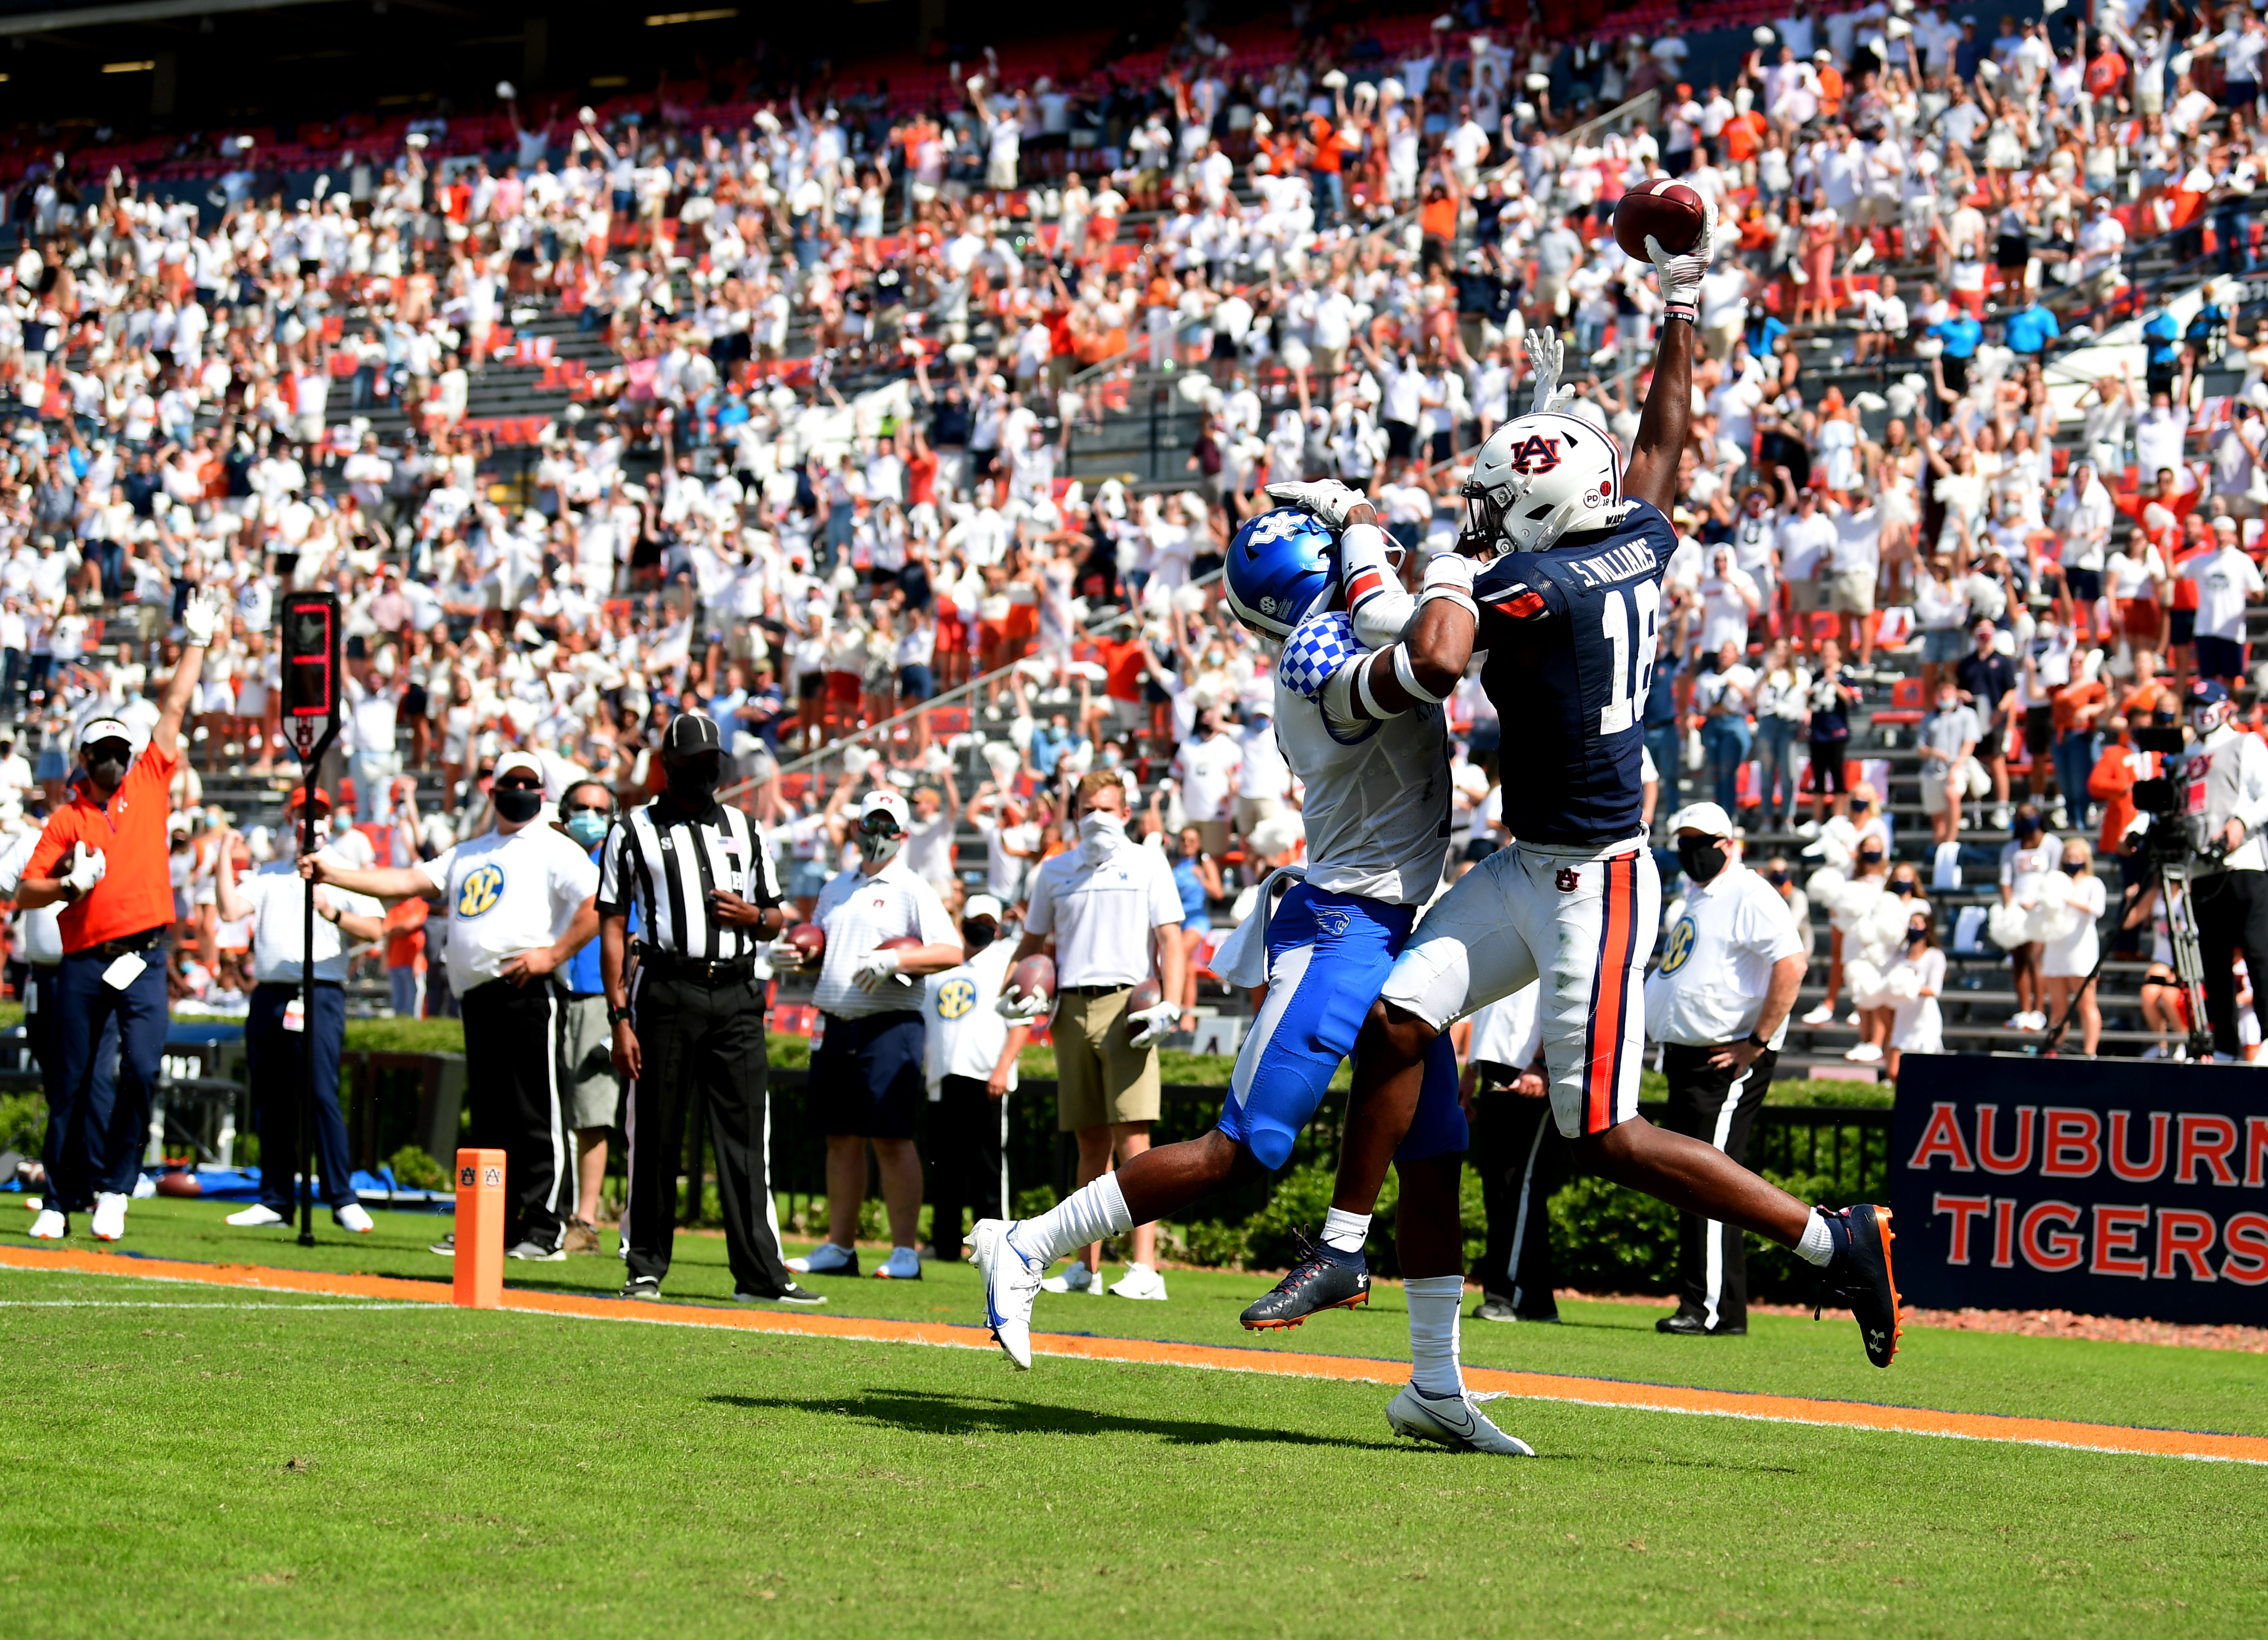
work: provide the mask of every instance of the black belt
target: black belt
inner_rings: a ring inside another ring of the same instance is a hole
[[[75,957],[95,957],[111,959],[131,953],[139,954],[154,949],[162,944],[166,929],[165,925],[85,947],[66,954]]]
[[[641,944],[637,949],[639,965],[661,977],[712,984],[753,980],[755,959],[752,956],[716,961],[684,957]]]
[[[1086,997],[1093,997],[1112,995],[1130,990],[1136,982],[1128,982],[1106,984],[1060,986],[1057,993]]]

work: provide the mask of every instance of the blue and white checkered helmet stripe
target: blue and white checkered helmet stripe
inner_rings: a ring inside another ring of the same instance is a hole
[[[1311,617],[1299,625],[1287,640],[1278,668],[1279,680],[1290,691],[1309,701],[1318,698],[1333,674],[1361,654],[1348,613],[1335,609]]]

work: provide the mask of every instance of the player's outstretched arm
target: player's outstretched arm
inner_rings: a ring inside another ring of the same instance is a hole
[[[1713,201],[1707,205],[1702,234],[1692,251],[1672,256],[1650,235],[1646,242],[1665,307],[1651,384],[1624,475],[1624,495],[1668,511],[1675,496],[1679,463],[1690,433],[1694,338],[1701,283],[1712,262],[1717,219]]]
[[[1330,680],[1323,694],[1328,713],[1343,723],[1375,722],[1399,716],[1423,703],[1438,703],[1454,689],[1472,658],[1478,612],[1472,594],[1473,559],[1446,552],[1432,558],[1418,599],[1417,614],[1403,639],[1350,663]]]

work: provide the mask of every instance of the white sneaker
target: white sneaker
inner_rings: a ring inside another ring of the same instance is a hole
[[[123,1193],[98,1193],[92,1222],[92,1232],[99,1240],[114,1241],[123,1238],[129,1197]]]
[[[1048,1277],[1041,1283],[1041,1291],[1056,1294],[1086,1293],[1091,1296],[1101,1296],[1104,1290],[1097,1271],[1091,1270],[1081,1261],[1074,1261],[1062,1274]]]
[[[1808,839],[1814,838],[1818,835],[1821,829],[1820,822],[1814,820],[1805,820],[1794,827],[1794,835]]]
[[[1035,1265],[1012,1240],[1016,1224],[996,1218],[977,1221],[968,1239],[984,1282],[986,1320],[1004,1353],[1019,1370],[1030,1370],[1030,1319],[1045,1265]]]
[[[227,1217],[225,1222],[230,1226],[242,1228],[261,1227],[289,1224],[289,1218],[263,1203],[255,1204]]]
[[[68,1219],[62,1211],[46,1207],[38,1215],[29,1234],[33,1239],[60,1240],[64,1239],[68,1232]]]
[[[895,1247],[884,1265],[873,1273],[877,1279],[915,1281],[924,1279],[917,1249],[909,1247]]]
[[[1859,1011],[1854,1007],[1845,1018],[1844,1024],[1848,1026],[1854,1028],[1859,1027],[1861,1022]]]
[[[1109,1292],[1121,1298],[1131,1299],[1166,1301],[1168,1295],[1162,1276],[1152,1267],[1138,1262],[1129,1262],[1125,1277],[1109,1286]]]
[[[1832,1022],[1834,1016],[1832,1004],[1822,1002],[1803,1015],[1800,1021],[1803,1025],[1815,1026],[1827,1025]]]
[[[333,1210],[334,1222],[340,1228],[354,1233],[365,1234],[373,1232],[376,1224],[369,1213],[359,1202],[350,1202]]]
[[[858,1275],[858,1262],[856,1249],[839,1247],[830,1242],[823,1242],[808,1255],[784,1260],[784,1268],[800,1275]]]
[[[2153,1043],[2139,1056],[2145,1061],[2157,1060],[2166,1056],[2166,1050],[2163,1043]]]
[[[1460,1450],[1513,1456],[1535,1456],[1534,1449],[1526,1443],[1506,1433],[1476,1409],[1476,1401],[1498,1398],[1495,1393],[1476,1394],[1469,1390],[1455,1397],[1435,1398],[1419,1393],[1413,1384],[1407,1384],[1397,1394],[1386,1410],[1388,1425],[1397,1435],[1432,1441]]]
[[[1991,828],[1999,830],[2009,829],[2013,810],[2007,805],[2002,805],[1992,809],[1990,819]]]
[[[1870,1042],[1862,1042],[1847,1050],[1844,1056],[1847,1062],[1860,1063],[1879,1063],[1883,1058],[1883,1051],[1879,1045]]]

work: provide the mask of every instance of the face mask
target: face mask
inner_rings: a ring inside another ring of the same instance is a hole
[[[1924,945],[1927,938],[1926,930],[1919,929],[1910,929],[1906,934],[1905,942],[1909,946],[1918,946]]]
[[[1105,749],[1101,759],[1101,766],[1106,769],[1115,769],[1119,767],[1122,761],[1120,754],[1116,747]]]
[[[571,816],[566,823],[567,833],[577,842],[587,849],[594,847],[605,838],[610,827],[609,817],[595,811],[585,810]]]
[[[1767,882],[1776,887],[1786,886],[1790,880],[1790,874],[1784,871],[1772,871],[1765,873]]]
[[[693,810],[705,810],[712,800],[720,781],[721,771],[718,764],[706,758],[671,765],[666,771],[667,790],[672,798],[680,807]]]
[[[963,936],[965,950],[972,957],[994,941],[998,931],[987,918],[964,920],[960,925]]]
[[[128,771],[128,762],[116,757],[102,757],[92,760],[85,765],[90,779],[105,793],[114,791],[122,783]]]
[[[2014,830],[2018,836],[2028,837],[2036,835],[2040,829],[2040,820],[2036,817],[2019,817],[2014,823]]]
[[[2075,878],[2084,876],[2088,870],[2088,864],[2084,861],[2067,861],[2062,863],[2062,868],[2065,872]]]
[[[902,845],[903,836],[899,833],[880,834],[870,833],[862,829],[856,835],[856,844],[862,859],[869,864],[878,866],[887,864],[896,856]]]
[[[1880,849],[1861,851],[1858,857],[1862,864],[1870,867],[1881,864],[1885,856]]]
[[[1124,818],[1116,813],[1100,811],[1092,811],[1079,818],[1079,826],[1083,857],[1088,864],[1099,864],[1125,841]]]
[[[514,787],[495,789],[492,793],[495,807],[500,819],[508,823],[521,824],[534,820],[542,806],[541,791]]]
[[[1917,891],[1917,883],[1909,879],[1901,879],[1892,882],[1891,888],[1893,893],[1902,898],[1911,897]]]
[[[1689,878],[1697,883],[1705,883],[1714,879],[1724,870],[1727,861],[1727,851],[1722,840],[1712,838],[1680,839],[1677,852],[1681,865]]]

